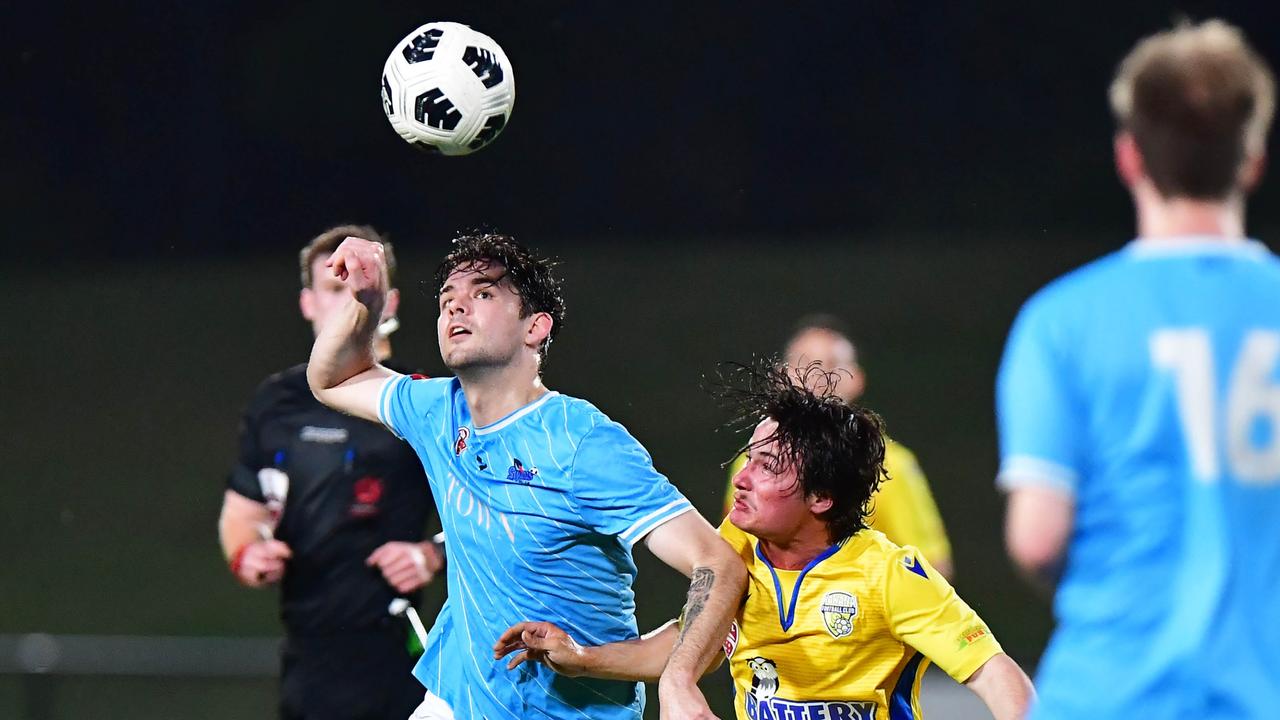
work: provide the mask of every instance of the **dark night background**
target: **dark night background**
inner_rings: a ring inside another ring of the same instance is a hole
[[[297,316],[295,252],[309,237],[335,222],[369,222],[388,232],[401,256],[405,328],[395,337],[399,354],[438,371],[428,276],[454,231],[477,226],[497,227],[562,258],[570,315],[546,372],[549,386],[590,399],[629,427],[707,516],[717,518],[725,460],[738,439],[716,428],[724,417],[698,386],[717,361],[775,352],[797,315],[825,309],[849,318],[871,379],[867,399],[923,462],[955,545],[959,591],[977,607],[1016,658],[1032,666],[1050,629],[1049,607],[1014,578],[1000,546],[992,388],[1004,334],[1021,301],[1050,278],[1124,243],[1132,234],[1131,207],[1112,170],[1106,88],[1118,61],[1136,40],[1182,16],[1236,21],[1268,61],[1280,64],[1279,10],[1270,3],[754,3],[198,3],[1,5],[0,208],[6,276],[0,295],[10,325],[1,364],[4,473],[0,534],[0,633],[258,635],[278,632],[274,597],[235,587],[217,551],[215,522],[240,408],[262,376],[305,358],[311,334]],[[426,157],[409,149],[389,128],[377,96],[381,66],[396,40],[431,19],[465,22],[497,39],[515,66],[517,100],[510,124],[489,148],[465,158]],[[197,698],[209,688],[86,680],[65,685],[61,709],[93,701],[94,716],[107,717],[114,694]],[[684,582],[641,552],[641,627],[652,627],[679,609]],[[271,685],[265,681],[206,700],[207,717],[268,717]],[[1266,241],[1280,228],[1280,180],[1271,179],[1250,202],[1249,229]],[[0,674],[0,717],[18,702],[18,680]],[[129,717],[165,717],[166,711],[120,699]],[[719,711],[728,712],[724,677],[706,683]]]

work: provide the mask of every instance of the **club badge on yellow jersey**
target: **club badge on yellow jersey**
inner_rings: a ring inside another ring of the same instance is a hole
[[[719,531],[748,566],[748,591],[724,645],[735,687],[737,720],[895,720],[920,717],[918,694],[920,679],[931,660],[961,682],[1001,649],[983,622],[914,548],[897,546],[875,530],[864,530],[819,554],[801,570],[774,567],[757,539],[725,521]]]

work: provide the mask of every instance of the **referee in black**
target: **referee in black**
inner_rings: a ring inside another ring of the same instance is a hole
[[[411,447],[379,425],[338,413],[316,401],[307,385],[304,363],[271,376],[256,390],[240,424],[240,457],[228,479],[219,524],[220,543],[235,578],[253,589],[281,582],[281,614],[287,635],[282,658],[280,713],[281,720],[405,720],[423,699],[423,688],[413,676],[407,622],[388,615],[388,605],[395,597],[413,599],[443,566],[443,556],[423,535],[433,504],[423,466]],[[395,273],[392,247],[367,226],[337,226],[314,238],[301,252],[300,311],[317,332],[334,309],[343,305],[349,292],[323,265],[342,240],[352,235],[384,243],[389,272]],[[388,298],[383,326],[379,328],[377,353],[380,360],[390,357],[389,333],[395,328],[398,294],[394,289]]]

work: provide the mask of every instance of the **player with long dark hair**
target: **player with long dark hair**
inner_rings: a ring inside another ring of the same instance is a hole
[[[734,476],[734,505],[719,530],[748,567],[748,587],[725,645],[736,689],[735,706],[739,720],[792,717],[819,718],[920,717],[918,687],[929,660],[978,694],[998,720],[1023,717],[1034,694],[1027,676],[1002,651],[990,630],[916,549],[897,546],[867,525],[870,502],[884,475],[884,427],[876,413],[811,388],[830,388],[835,379],[815,365],[797,370],[766,366],[731,366],[720,392],[740,420],[755,424],[744,467]],[[655,678],[680,626],[674,621],[639,640],[582,646],[574,635],[549,622],[523,622],[508,628],[493,649],[499,658],[521,651],[508,665],[518,669],[530,659],[567,675],[635,679]]]

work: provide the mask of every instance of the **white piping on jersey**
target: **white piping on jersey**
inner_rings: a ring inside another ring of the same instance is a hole
[[[519,718],[503,702],[493,691],[488,684],[481,682],[487,694],[504,710],[513,717]],[[466,636],[468,640],[474,636],[470,624],[470,619],[466,612],[465,603],[461,603],[464,623],[467,631]],[[471,650],[471,645],[469,640],[466,645],[468,654],[477,672],[477,676],[484,677],[480,666]],[[465,593],[474,601],[475,596],[471,589],[466,583],[463,575],[459,573],[459,580]],[[524,697],[521,688],[508,673],[507,679],[510,686],[516,691],[517,697]],[[471,695],[471,684],[467,683],[469,709],[473,717],[475,716],[473,699]],[[490,608],[495,605],[492,597],[482,586],[482,590],[488,599]],[[538,708],[532,708],[548,718],[556,717]],[[566,704],[562,703],[584,717],[589,717],[580,710]],[[540,682],[536,683],[547,691],[548,697],[554,697],[546,686]],[[504,596],[511,605],[513,610],[519,610],[511,600],[510,596]],[[618,707],[625,707],[613,701],[605,696],[601,696]],[[600,639],[592,639],[595,644],[604,644]],[[532,594],[526,593],[531,598],[537,600]],[[547,607],[544,603],[542,607]]]
[[[1028,455],[1013,455],[1002,461],[997,478],[997,486],[1005,491],[1023,487],[1048,487],[1058,489],[1074,495],[1079,482],[1078,473],[1071,468],[1039,457]]]
[[[494,423],[483,427],[478,427],[474,430],[476,435],[486,435],[500,430],[508,426],[536,409],[553,397],[560,394],[556,391],[548,391],[546,394],[527,405],[513,412],[504,418]]]
[[[687,499],[683,496],[677,499],[639,519],[629,528],[617,537],[631,546],[654,528],[692,508]],[[688,506],[679,512],[673,513],[665,517],[658,517],[683,504]],[[658,520],[645,527],[645,523],[650,523],[657,516]]]
[[[1195,235],[1161,238],[1137,238],[1126,245],[1125,249],[1135,258],[1208,255],[1239,256],[1251,259],[1261,259],[1270,254],[1268,248],[1257,240],[1245,238],[1237,239],[1206,235]]]
[[[514,554],[520,561],[531,573],[541,576],[562,592],[566,599],[570,598],[573,594],[546,575],[535,570],[526,562],[523,553],[516,552]],[[593,580],[607,591],[612,593],[616,590],[605,583],[566,559],[562,558],[560,560],[582,573],[583,577],[589,580]],[[537,545],[550,556],[551,554],[546,547],[539,542],[536,535],[522,518],[516,517],[519,524],[524,526],[525,531],[529,538],[532,538]],[[517,579],[503,568],[505,573],[512,583],[514,587],[522,587]],[[592,637],[590,633],[582,630],[596,645],[603,644],[605,641],[599,638]],[[591,603],[586,603],[594,610],[602,615],[609,615],[606,611]],[[508,501],[514,505],[514,501],[511,496],[510,487],[506,487],[506,492],[508,496]],[[496,555],[497,551],[493,544],[491,536],[488,542]],[[544,508],[542,513],[546,519],[551,520]],[[530,597],[547,607],[540,599],[532,596]],[[532,488],[529,489],[532,496]],[[548,606],[547,610],[552,610]],[[542,504],[538,503],[540,508]]]
[[[591,581],[611,594],[617,590],[565,557],[559,560],[581,573],[584,579]],[[523,486],[541,512],[543,518],[551,522],[559,529],[563,525],[555,520],[540,501],[532,485]],[[541,543],[538,537],[523,519],[517,518],[518,522],[523,525],[529,538],[541,549],[550,555],[549,549]],[[571,505],[566,494],[556,493],[569,511],[578,516],[578,510]],[[552,585],[564,592],[567,598],[570,594],[568,590],[549,578],[543,575]],[[524,561],[524,554],[516,553],[521,562],[532,572],[537,572]],[[511,487],[507,484],[505,487],[509,502],[514,506],[514,501],[511,495]],[[586,603],[600,614],[608,614],[603,609],[591,603]],[[523,442],[528,457],[532,459],[534,456],[528,444]],[[510,454],[510,449],[505,440],[499,439],[506,453]],[[539,474],[539,483],[544,487],[548,487]],[[602,645],[602,640],[596,643]],[[550,454],[550,446],[547,453]]]
[[[562,398],[563,417],[565,432],[565,438],[570,444],[575,456],[579,446],[572,440],[573,434],[570,432],[568,420],[569,414],[567,398]],[[596,422],[593,417],[592,427],[588,430],[588,434],[595,428]]]
[[[470,619],[466,612],[466,603],[460,603],[462,607],[462,617],[466,632],[465,637],[469,639],[466,645],[467,653],[476,671],[476,677],[483,678],[485,675],[471,650],[470,638],[474,637],[470,624]],[[519,720],[519,716],[512,712],[487,684],[480,682],[486,692],[500,708],[507,712],[510,716]],[[468,596],[474,599],[474,595],[466,584],[465,577],[462,573],[457,573],[459,583]],[[471,695],[471,683],[467,683],[468,701],[469,710],[474,718],[474,710]],[[508,682],[516,692],[517,697],[520,697],[519,688],[515,682],[508,677]]]

